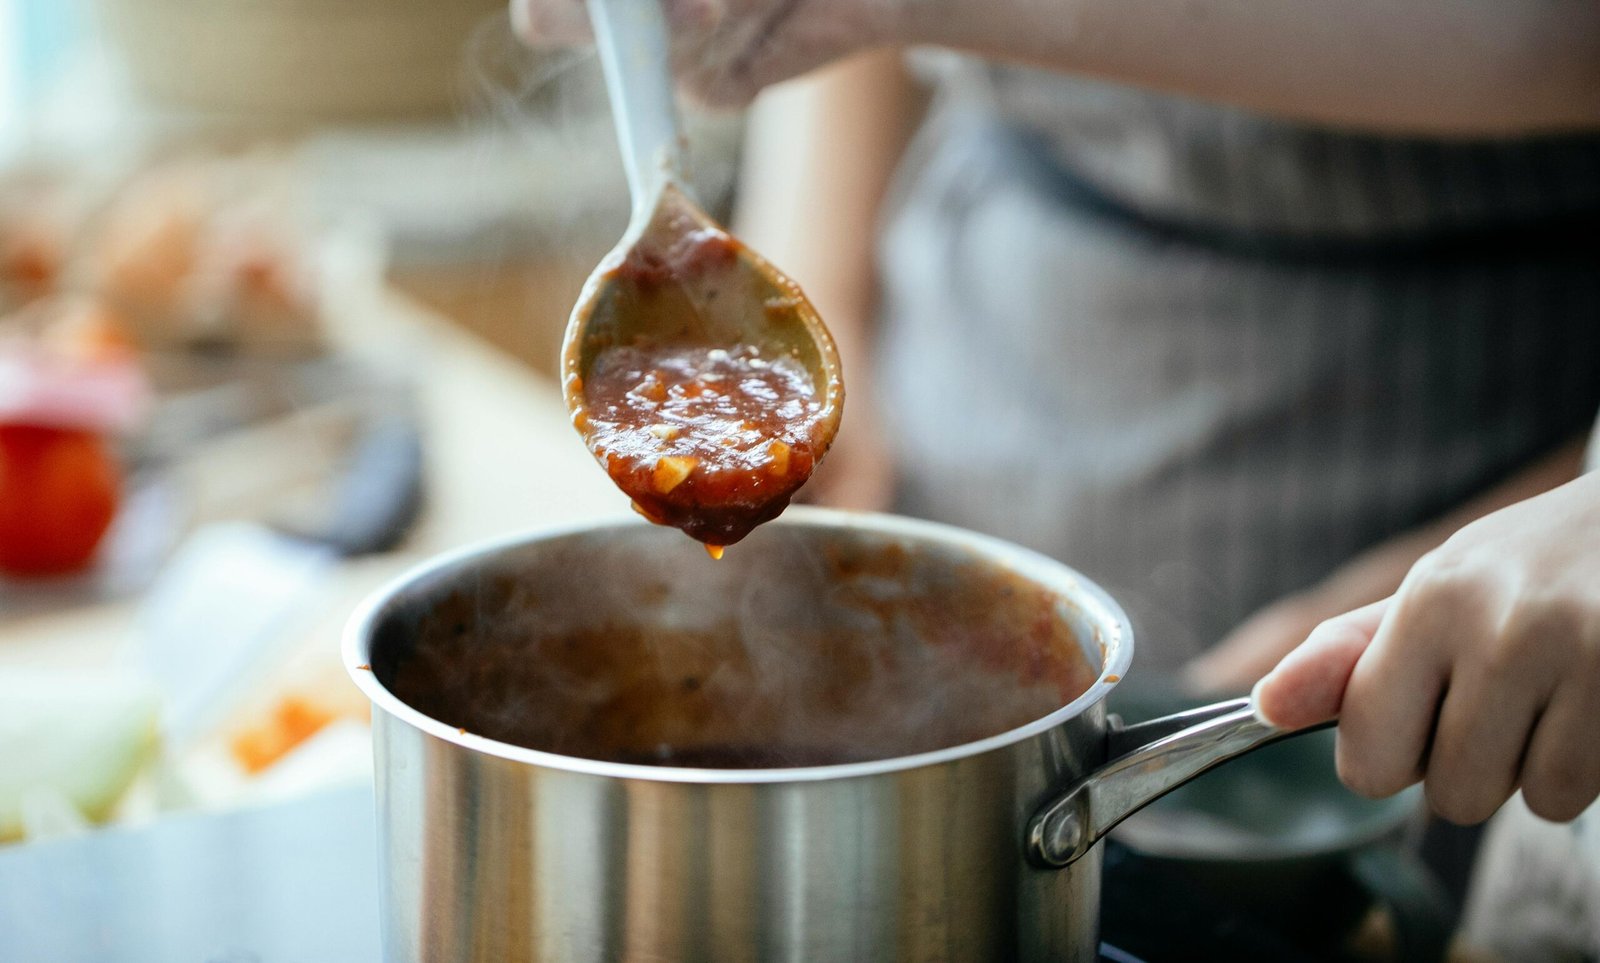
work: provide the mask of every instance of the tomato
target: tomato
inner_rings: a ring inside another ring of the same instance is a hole
[[[28,425],[0,424],[0,574],[35,577],[67,574],[86,569],[117,510],[120,494],[120,469],[101,436],[86,430]]]

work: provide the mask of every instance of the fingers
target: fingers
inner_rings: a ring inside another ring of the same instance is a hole
[[[1548,595],[1523,600],[1519,616],[1509,621],[1521,628],[1519,648],[1512,653],[1521,662],[1543,672],[1551,692],[1527,743],[1520,774],[1521,789],[1528,807],[1537,815],[1557,822],[1575,818],[1600,795],[1600,700],[1600,606],[1591,572],[1576,570],[1563,588],[1558,578],[1543,582]]]
[[[1252,700],[1258,712],[1268,721],[1281,727],[1296,728],[1315,724],[1338,716],[1352,671],[1371,644],[1391,600],[1383,600],[1319,624],[1304,642],[1287,655],[1252,691]]]
[[[511,20],[516,33],[525,43],[536,48],[584,45],[593,41],[585,0],[511,0]]]
[[[1600,716],[1600,703],[1595,687],[1580,675],[1559,689],[1539,720],[1528,747],[1521,774],[1523,796],[1530,810],[1540,817],[1554,821],[1567,821],[1576,818],[1600,795],[1600,751],[1596,721]],[[1588,679],[1594,679],[1595,667],[1590,666]]]
[[[675,52],[675,64],[686,93],[710,107],[742,106],[767,87],[799,76],[854,53],[894,42],[897,36],[896,3],[810,0],[697,0],[717,4],[700,18],[711,27],[699,31],[698,38]]]
[[[1415,569],[1385,611],[1370,645],[1351,671],[1342,701],[1337,749],[1339,776],[1353,791],[1375,798],[1394,794],[1421,779],[1439,705],[1448,679],[1450,641],[1460,626],[1451,624],[1458,617],[1470,622],[1482,606],[1479,600],[1446,599],[1423,584]],[[1466,609],[1449,604],[1459,600]]]
[[[1339,773],[1349,787],[1368,796],[1389,795],[1422,778],[1431,805],[1441,816],[1463,824],[1487,819],[1519,787],[1533,812],[1553,820],[1573,819],[1600,795],[1600,586],[1593,574],[1600,565],[1600,543],[1592,537],[1600,523],[1600,474],[1591,490],[1575,482],[1469,524],[1415,565],[1381,617],[1370,643],[1356,658],[1340,703]],[[1361,645],[1354,632],[1340,640],[1328,630],[1287,659],[1258,689],[1258,708],[1265,717],[1287,724],[1307,721],[1311,708],[1329,709],[1338,671]]]
[[[742,106],[767,86],[805,74],[863,45],[862,34],[824,21],[810,24],[803,32],[781,22],[764,26],[763,33],[728,34],[728,42],[712,56],[701,55],[681,74],[685,91],[698,101],[710,107],[727,108]]]
[[[1426,762],[1425,789],[1431,809],[1446,820],[1466,826],[1488,819],[1515,790],[1527,740],[1548,692],[1537,686],[1498,677],[1480,665],[1468,665],[1452,675]]]
[[[884,42],[895,19],[888,11],[896,5],[875,3],[823,3],[818,0],[661,0],[671,37],[671,69],[687,95],[711,107],[744,106],[764,87],[809,71],[850,52]],[[534,48],[591,44],[592,36],[585,0],[512,0],[511,17],[516,33]]]
[[[731,10],[732,16],[720,17],[714,8],[700,13],[701,29],[674,49],[674,69],[686,94],[703,105],[722,109],[744,106],[765,86],[792,76],[820,62],[827,55],[813,42],[794,38],[783,16],[801,8],[793,3],[780,8],[777,16],[764,16],[740,9]],[[799,70],[775,70],[784,54],[799,51],[811,61]]]
[[[1576,648],[1563,643],[1575,636],[1570,614],[1560,607],[1550,609],[1507,590],[1506,616],[1498,619],[1496,607],[1487,604],[1473,616],[1456,620],[1452,632],[1456,649],[1449,690],[1442,706],[1427,766],[1425,786],[1430,805],[1443,818],[1463,825],[1488,819],[1516,789],[1534,728],[1553,706],[1551,702],[1563,676],[1577,667],[1563,663]],[[1500,583],[1489,570],[1478,570],[1470,581],[1475,598],[1493,598]],[[1557,728],[1568,711],[1564,709],[1551,723]]]
[[[1341,778],[1355,791],[1372,796],[1389,795],[1422,778],[1431,809],[1447,820],[1468,825],[1488,819],[1520,787],[1534,813],[1555,820],[1573,819],[1600,794],[1600,764],[1594,721],[1600,713],[1600,623],[1552,579],[1534,583],[1494,554],[1457,554],[1444,560],[1427,558],[1415,568],[1383,616],[1370,645],[1352,669],[1341,709],[1338,760]],[[1276,708],[1270,686],[1261,713],[1271,719]],[[1292,675],[1296,658],[1312,658],[1296,652],[1281,669]]]
[[[511,0],[511,18],[514,30],[523,41],[534,47],[574,46],[592,43],[593,37],[586,0]],[[725,0],[662,0],[663,11],[675,50],[679,55],[686,43],[704,47],[714,34],[716,26],[723,20],[726,7]]]

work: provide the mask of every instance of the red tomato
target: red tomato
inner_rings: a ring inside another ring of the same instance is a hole
[[[86,568],[117,511],[121,471],[100,435],[82,430],[26,425],[0,425],[0,573],[16,576],[45,576],[67,574]]]

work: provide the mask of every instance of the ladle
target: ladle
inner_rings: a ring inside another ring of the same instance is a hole
[[[584,387],[597,358],[608,348],[643,343],[730,349],[752,348],[764,358],[789,357],[809,376],[822,413],[814,436],[817,461],[836,433],[842,409],[843,387],[837,348],[819,316],[794,281],[731,236],[695,203],[681,176],[681,145],[668,60],[668,32],[658,0],[587,0],[632,200],[632,215],[623,237],[588,277],[565,333],[562,360],[564,395],[576,427],[587,436]]]

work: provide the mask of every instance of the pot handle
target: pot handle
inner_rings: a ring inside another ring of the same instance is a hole
[[[1122,820],[1168,792],[1229,759],[1284,738],[1335,725],[1331,721],[1300,729],[1280,729],[1259,719],[1247,697],[1170,715],[1126,728],[1114,715],[1108,739],[1109,761],[1078,780],[1036,814],[1029,824],[1026,845],[1029,860],[1041,868],[1062,868],[1077,860]]]

